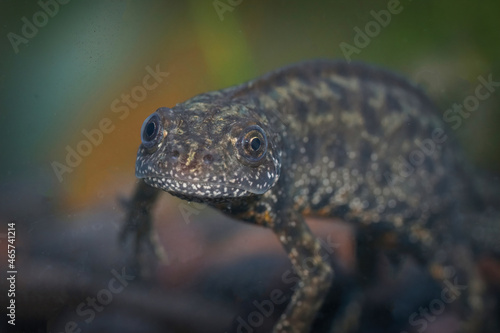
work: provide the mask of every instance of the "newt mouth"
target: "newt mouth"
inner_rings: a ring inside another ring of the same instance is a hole
[[[232,184],[231,185],[211,182],[195,181],[189,181],[168,177],[143,177],[144,181],[149,185],[163,190],[170,193],[177,195],[179,194],[187,196],[193,196],[205,198],[241,197],[254,194],[248,190]]]

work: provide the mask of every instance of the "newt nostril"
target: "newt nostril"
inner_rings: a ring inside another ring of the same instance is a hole
[[[173,160],[178,160],[179,156],[180,156],[180,152],[177,150],[173,150],[171,155]]]
[[[204,154],[203,161],[206,164],[211,164],[213,161],[213,156],[210,154],[206,154],[205,156]]]

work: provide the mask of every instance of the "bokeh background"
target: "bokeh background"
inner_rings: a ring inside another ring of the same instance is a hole
[[[115,240],[124,214],[117,197],[129,197],[136,182],[134,175],[135,154],[140,143],[139,132],[144,119],[159,106],[172,106],[200,93],[240,83],[286,64],[313,58],[345,58],[339,45],[344,42],[354,45],[355,27],[363,28],[373,18],[369,11],[387,9],[388,1],[255,1],[246,0],[168,1],[98,0],[70,2],[1,0],[0,5],[1,28],[0,55],[0,175],[1,268],[6,263],[5,238],[6,222],[17,221],[19,307],[17,320],[26,322],[27,332],[39,327],[57,328],[84,298],[99,289],[99,278],[106,280],[121,254]],[[479,75],[500,81],[500,1],[435,1],[401,0],[402,9],[353,59],[377,64],[396,71],[417,82],[432,96],[441,113],[474,92]],[[243,254],[273,250],[286,268],[286,262],[271,234],[229,220],[208,209],[183,216],[179,201],[166,194],[156,212],[161,241],[169,254],[170,262],[155,275],[165,290],[180,290],[182,282],[195,279],[214,262],[227,260],[241,263]],[[496,91],[455,131],[471,159],[479,166],[500,173],[500,130],[500,91]],[[68,146],[74,150],[85,137],[82,131],[96,129],[104,118],[109,120],[113,129],[74,167],[58,177],[53,166],[54,162],[65,164]],[[124,107],[123,95],[139,91],[149,67],[165,73],[156,87],[127,107],[128,113],[115,112],[112,105]],[[323,231],[334,234],[340,243],[347,227]],[[340,251],[347,263],[352,250],[346,242]],[[41,3],[57,3],[44,18]],[[35,20],[40,24],[34,31],[22,26]],[[98,331],[100,326],[83,323],[80,328]],[[328,228],[319,223],[316,230]]]

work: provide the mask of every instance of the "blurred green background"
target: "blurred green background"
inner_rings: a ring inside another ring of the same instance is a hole
[[[1,147],[0,186],[1,206],[12,200],[12,188],[23,188],[19,193],[37,193],[64,210],[98,202],[104,198],[113,199],[121,189],[130,190],[134,180],[135,153],[140,142],[139,131],[143,120],[159,106],[172,106],[199,93],[237,84],[289,63],[312,58],[344,58],[339,44],[345,42],[354,45],[355,27],[364,28],[373,18],[370,12],[387,9],[389,1],[254,1],[246,0],[194,1],[81,1],[73,0],[63,4],[44,0],[47,14],[39,14],[43,9],[38,1],[2,0],[0,12],[2,19],[0,77],[0,143]],[[436,102],[441,112],[473,93],[479,76],[493,75],[494,80],[500,81],[500,20],[500,1],[414,1],[405,0],[400,3],[401,13],[392,16],[391,21],[352,59],[378,64],[398,72],[421,84]],[[468,153],[482,166],[500,172],[499,142],[500,90],[482,103],[457,131]],[[106,117],[114,130],[103,134],[102,142],[93,146],[77,165],[58,177],[54,171],[53,162],[65,164],[68,146],[73,149],[86,138],[82,131],[96,129]],[[168,74],[153,90],[141,90],[148,66]],[[140,100],[128,107],[121,100],[123,94],[134,93]],[[129,111],[114,112],[112,104],[116,100]],[[38,24],[34,31],[25,27],[26,21]]]

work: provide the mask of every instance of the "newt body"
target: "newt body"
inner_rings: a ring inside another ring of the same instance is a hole
[[[391,244],[384,245],[408,252],[429,268],[441,267],[453,261],[448,255],[435,256],[437,249],[451,250],[464,231],[463,215],[484,204],[477,196],[478,189],[463,177],[466,167],[457,147],[447,136],[440,118],[429,99],[414,85],[392,73],[365,65],[326,61],[305,62],[283,68],[241,85],[199,95],[172,108],[160,108],[145,121],[142,130],[142,143],[137,154],[136,175],[149,185],[187,200],[205,202],[236,219],[268,227],[276,234],[301,278],[301,283],[273,332],[307,332],[333,279],[332,269],[319,255],[320,244],[304,222],[304,216],[339,217],[367,231],[381,229],[383,235],[393,234]],[[133,210],[152,203],[157,197],[141,183],[136,194]],[[414,168],[410,170],[404,161],[412,161]],[[303,266],[304,261],[312,262],[312,268]]]

